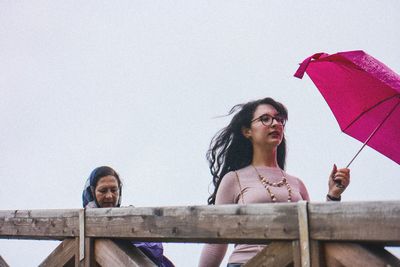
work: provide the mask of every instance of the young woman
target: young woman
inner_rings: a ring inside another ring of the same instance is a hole
[[[262,99],[234,106],[228,114],[235,114],[228,126],[219,131],[212,140],[207,156],[211,172],[213,176],[214,191],[208,199],[208,204],[240,204],[286,202],[296,202],[300,200],[309,200],[309,196],[306,188],[300,179],[285,172],[286,145],[284,131],[285,124],[288,118],[288,112],[284,105],[270,98]],[[329,176],[327,201],[340,201],[341,195],[350,182],[349,168],[337,169],[335,164]],[[206,244],[203,249],[198,267],[208,267],[219,266],[225,255],[228,244]],[[255,245],[237,244],[228,261],[228,267],[241,266],[263,249],[264,245]]]
[[[105,208],[120,207],[122,194],[122,184],[118,174],[115,170],[107,166],[102,166],[93,170],[86,182],[82,195],[83,207],[88,208]],[[138,248],[152,260],[157,266],[164,267],[175,267],[163,254],[163,247],[162,243],[152,242],[132,242],[132,244]]]

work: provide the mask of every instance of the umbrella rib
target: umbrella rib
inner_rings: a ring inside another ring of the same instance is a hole
[[[398,101],[391,110],[386,116],[384,119],[374,130],[363,144],[361,148],[359,150],[347,165],[346,168],[348,168],[358,155],[367,144],[369,141],[380,128],[383,124],[390,116],[399,105],[400,103],[400,101],[399,101]],[[399,99],[400,100],[400,96]]]
[[[400,94],[395,94],[397,95],[394,95],[382,100],[366,110],[361,113],[349,124],[343,129],[342,130],[343,132],[349,128],[361,117],[366,113],[378,106],[384,102],[389,100],[393,98],[399,97],[400,100]]]

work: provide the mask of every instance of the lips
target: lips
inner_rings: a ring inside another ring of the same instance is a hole
[[[273,131],[268,134],[269,136],[280,137],[281,135],[282,134],[278,131]]]

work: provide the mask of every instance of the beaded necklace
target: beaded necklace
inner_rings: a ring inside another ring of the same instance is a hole
[[[253,164],[252,166],[256,172],[260,180],[260,181],[265,188],[269,195],[272,201],[272,202],[276,202],[277,200],[274,194],[271,192],[270,187],[280,187],[284,185],[286,186],[288,193],[288,198],[287,202],[291,202],[292,198],[291,189],[290,184],[288,183],[285,175],[281,169],[280,170],[282,174],[282,180],[276,183],[276,182],[271,183],[268,179],[260,174],[257,169]]]

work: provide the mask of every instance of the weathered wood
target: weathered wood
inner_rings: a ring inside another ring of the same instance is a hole
[[[300,244],[299,240],[294,240],[296,241],[292,241],[293,260],[293,267],[301,267],[301,261],[300,248]]]
[[[325,262],[323,250],[322,248],[323,246],[322,242],[318,241],[312,240],[310,242],[310,254],[311,266],[314,267],[325,267]]]
[[[42,267],[60,267],[58,266],[73,267],[74,265],[74,259],[75,255],[76,245],[75,239],[66,239],[60,243],[53,251],[39,266]]]
[[[84,210],[80,210],[79,213],[79,261],[81,261],[84,259],[85,255],[85,212]],[[90,245],[90,240],[89,243]]]
[[[304,267],[310,267],[310,252],[309,231],[308,219],[307,202],[305,201],[300,201],[298,204],[298,216],[299,234],[300,250],[301,262],[301,266]]]
[[[297,203],[278,203],[270,204],[203,206],[151,208],[136,208],[132,207],[108,209],[90,209],[86,211],[85,220],[86,237],[101,238],[122,238],[135,240],[171,242],[175,241],[183,242],[228,243],[264,243],[281,240],[293,241],[299,238]],[[308,203],[309,234],[311,239],[322,241],[347,241],[376,242],[387,245],[400,245],[400,201],[387,202],[355,202],[333,203]],[[77,210],[43,210],[21,211],[0,211],[0,238],[29,239],[61,239],[79,236],[78,208]]]
[[[0,238],[35,239],[47,239],[60,240],[65,238],[74,237],[79,234],[78,221],[78,210],[13,210],[11,211],[0,211]]]
[[[291,242],[286,242],[276,241],[269,244],[259,253],[245,264],[244,267],[285,267],[293,263],[293,250]]]
[[[1,256],[0,254],[0,267],[9,267],[9,266],[6,262]]]
[[[373,267],[384,266],[400,266],[400,260],[382,248],[373,248],[373,249],[358,244],[346,243],[329,243],[331,242],[325,244],[325,251],[326,263],[328,267],[336,267],[340,266],[349,267],[362,267],[369,266]]]
[[[76,266],[83,267],[93,267],[100,266],[96,263],[95,259],[95,255],[94,240],[91,238],[84,238],[84,256],[85,257],[81,258],[81,243],[80,238],[76,238],[76,243],[80,245],[76,245],[76,257],[74,258],[78,259],[75,262]]]
[[[385,202],[362,202],[322,203],[310,203],[309,208],[310,237],[315,240],[348,241],[382,242],[388,244],[400,245],[400,201],[387,201]]]
[[[296,204],[256,204],[244,206],[238,205],[205,206],[154,208],[143,208],[91,209],[86,211],[86,235],[93,237],[102,237],[125,238],[141,240],[161,240],[168,242],[174,241],[189,242],[201,242],[222,243],[226,242],[257,243],[264,243],[268,240],[293,240],[298,238],[297,215],[297,209]]]
[[[96,261],[102,266],[110,266],[143,267],[156,267],[156,265],[142,252],[137,248],[131,245],[129,241],[123,241],[115,242],[110,240],[104,239],[97,239],[95,242],[95,257]]]

